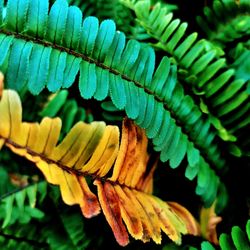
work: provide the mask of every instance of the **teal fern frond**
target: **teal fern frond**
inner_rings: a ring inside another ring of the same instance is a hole
[[[116,30],[115,22],[109,20],[105,20],[99,24],[98,18],[88,17],[82,21],[82,14],[79,8],[73,6],[69,7],[66,0],[59,0],[54,3],[49,12],[49,5],[47,1],[29,0],[20,1],[8,0],[6,17],[1,20],[0,39],[0,49],[2,56],[0,63],[0,68],[6,75],[7,87],[19,90],[27,86],[31,93],[39,94],[46,86],[50,92],[55,92],[62,88],[69,88],[74,82],[78,82],[81,96],[85,99],[94,98],[100,102],[109,97],[117,108],[125,111],[128,117],[135,120],[136,124],[145,129],[148,137],[152,139],[156,151],[160,152],[160,159],[164,162],[169,161],[171,168],[177,168],[186,156],[188,163],[186,174],[187,178],[194,179],[197,175],[197,186],[196,193],[201,196],[207,205],[211,204],[216,196],[220,185],[220,181],[214,170],[210,169],[210,164],[219,169],[224,168],[225,162],[215,141],[215,134],[208,119],[204,117],[192,98],[184,93],[183,87],[176,80],[177,67],[171,64],[168,58],[164,57],[156,69],[155,64],[155,54],[152,48],[133,40],[126,41],[124,33]]]
[[[244,0],[239,1],[227,0],[217,0],[213,2],[212,7],[204,7],[204,16],[198,16],[197,21],[200,26],[204,31],[208,39],[224,47],[226,43],[227,43],[241,39],[250,35],[250,8],[249,1]]]
[[[167,9],[162,7],[160,3],[157,4],[152,8],[149,0],[139,1],[124,0],[131,3],[131,7],[135,12],[138,21],[157,42],[153,44],[155,47],[165,51],[176,61],[179,67],[178,74],[178,78],[187,85],[189,92],[201,100],[200,108],[203,112],[207,113],[210,120],[221,138],[226,141],[236,141],[235,131],[240,129],[237,125],[243,120],[247,120],[250,111],[249,106],[249,95],[247,91],[247,81],[244,79],[236,79],[234,69],[227,66],[225,58],[220,57],[223,52],[209,42],[209,41],[197,39],[198,33],[187,34],[187,23],[181,23],[180,19],[173,19],[173,13],[168,13]],[[236,112],[239,116],[233,116]],[[249,124],[248,120],[245,124]]]
[[[124,32],[128,38],[132,39],[141,40],[146,39],[149,37],[144,29],[139,25],[135,21],[134,15],[130,9],[126,8],[121,4],[119,0],[104,0],[86,1],[68,0],[69,4],[78,6],[83,13],[84,17],[92,15],[96,16],[99,20],[103,21],[104,20],[109,19],[113,20],[116,24],[117,30]]]

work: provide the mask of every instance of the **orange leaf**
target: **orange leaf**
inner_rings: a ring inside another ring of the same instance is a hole
[[[108,182],[105,182],[103,185],[100,180],[95,180],[94,184],[97,186],[99,200],[104,214],[111,228],[118,243],[122,246],[126,246],[129,242],[129,237],[126,229],[122,221],[121,212],[119,203],[119,199],[112,185]]]
[[[189,234],[194,235],[200,235],[200,230],[198,222],[195,219],[189,211],[185,208],[179,204],[175,202],[168,202],[168,204],[174,211],[184,222],[187,228]]]
[[[193,233],[197,230],[194,218],[186,209],[176,203],[167,203],[152,195],[153,189],[153,174],[156,167],[157,161],[151,161],[147,152],[148,142],[145,131],[137,126],[130,120],[125,118],[123,122],[122,136],[120,141],[120,132],[117,126],[107,125],[103,122],[93,122],[89,124],[79,122],[73,127],[62,141],[58,143],[61,127],[61,120],[57,118],[45,118],[39,123],[28,123],[22,122],[22,109],[20,99],[16,92],[12,90],[4,90],[0,102],[0,149],[4,144],[17,154],[24,157],[33,162],[43,173],[48,182],[55,185],[59,185],[63,201],[69,205],[79,205],[84,216],[90,218],[98,214],[102,210],[107,221],[111,228],[118,243],[123,246],[129,244],[129,234],[136,239],[147,242],[151,239],[159,245],[162,239],[161,230],[179,245],[181,241],[181,234]],[[86,180],[87,176],[95,180],[94,183],[97,187],[97,195],[91,191]]]
[[[201,210],[200,217],[201,233],[204,238],[213,243],[216,245],[220,244],[219,243],[216,228],[218,224],[222,221],[222,217],[216,215],[215,210],[216,202],[214,202],[212,206],[208,208],[201,207],[203,208]]]
[[[81,208],[83,214],[86,218],[90,218],[99,214],[100,212],[100,206],[97,198],[96,195],[91,192],[86,181],[84,177],[80,176],[78,176],[78,180],[82,189],[83,195],[83,202]]]

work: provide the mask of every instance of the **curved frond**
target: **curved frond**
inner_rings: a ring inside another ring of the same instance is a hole
[[[173,14],[168,12],[159,2],[152,8],[149,0],[135,1],[124,0],[124,2],[131,2],[130,8],[134,10],[138,21],[145,29],[156,41],[154,46],[163,50],[173,57],[180,67],[178,77],[185,82],[191,90],[193,95],[198,95],[202,100],[200,107],[203,112],[207,113],[213,126],[217,131],[219,136],[226,141],[235,141],[237,133],[241,128],[237,125],[243,120],[245,121],[244,126],[249,124],[249,102],[250,98],[247,89],[247,81],[244,79],[239,79],[235,78],[235,70],[227,65],[225,58],[220,57],[221,52],[209,42],[203,39],[201,40],[197,39],[198,35],[197,33],[188,34],[187,29],[187,23],[179,21],[181,19],[173,19]],[[215,20],[213,14],[211,20]]]
[[[186,156],[189,164],[186,174],[190,180],[198,176],[197,194],[201,195],[206,204],[210,205],[216,196],[219,185],[219,179],[209,165],[213,165],[218,169],[223,168],[226,164],[215,141],[215,133],[211,127],[211,123],[202,113],[191,97],[185,94],[182,86],[176,82],[177,67],[170,64],[170,60],[165,56],[156,69],[155,64],[155,54],[152,49],[134,40],[126,41],[125,34],[116,30],[115,23],[109,19],[100,23],[96,17],[87,17],[82,22],[82,14],[78,7],[68,5],[67,0],[57,0],[49,10],[47,1],[42,2],[30,0],[19,1],[9,0],[7,6],[7,13],[0,31],[0,50],[2,54],[0,67],[6,74],[7,86],[19,90],[26,87],[34,94],[39,94],[46,86],[50,91],[55,92],[62,88],[68,88],[79,79],[79,88],[81,95],[84,99],[96,98],[99,102],[109,96],[117,109],[124,110],[129,118],[134,120],[136,124],[145,129],[148,138],[152,139],[156,151],[160,152],[160,159],[164,162],[169,161],[171,168],[177,168]],[[209,185],[209,192],[206,191]]]
[[[211,8],[207,7],[204,8],[204,16],[198,16],[197,21],[200,26],[204,31],[210,41],[216,42],[223,45],[223,44],[234,41],[241,38],[246,37],[250,35],[250,9],[249,2],[245,0],[241,1],[225,0],[215,0]]]
[[[148,164],[149,158],[147,151],[147,138],[143,130],[136,126],[128,119],[124,119],[122,134],[121,145],[119,145],[119,129],[115,126],[107,125],[103,122],[93,122],[89,124],[81,122],[76,124],[58,145],[58,140],[61,127],[61,121],[58,117],[53,119],[46,117],[40,123],[28,123],[22,122],[22,109],[19,97],[14,90],[4,90],[0,104],[0,145],[9,147],[13,152],[30,160],[41,170],[49,183],[59,185],[63,201],[69,205],[78,204],[84,216],[90,218],[97,215],[102,210],[113,232],[118,243],[123,246],[129,243],[129,232],[134,238],[147,242],[152,238],[158,245],[161,241],[161,231],[165,232],[174,242],[181,244],[181,234],[199,234],[198,227],[195,220],[188,211],[181,207],[176,212],[172,205],[167,203],[152,195],[153,187],[153,174],[155,165],[150,169]],[[97,195],[92,192],[86,179],[88,177],[94,179],[94,183],[97,187]]]

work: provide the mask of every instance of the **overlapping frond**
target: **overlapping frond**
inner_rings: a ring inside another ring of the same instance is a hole
[[[153,173],[156,165],[149,166],[149,156],[147,152],[147,138],[143,130],[135,125],[128,119],[124,119],[122,132],[121,145],[119,141],[119,129],[115,126],[107,125],[103,122],[95,122],[88,124],[81,122],[76,124],[58,145],[58,140],[61,127],[61,121],[58,117],[53,119],[46,117],[40,123],[28,123],[22,122],[22,109],[19,97],[14,90],[4,90],[0,103],[0,146],[6,145],[15,153],[26,158],[34,163],[43,173],[49,183],[59,185],[63,201],[69,205],[78,204],[84,216],[90,218],[97,215],[102,210],[119,244],[125,246],[129,241],[129,233],[135,238],[146,242],[152,239],[159,244],[161,240],[161,230],[165,233],[175,242],[181,244],[181,234],[198,234],[199,230],[196,221],[188,211],[176,203],[167,203],[152,195],[153,187]],[[87,181],[87,177],[94,179],[94,183],[97,187],[97,195],[92,192]]]
[[[159,3],[152,7],[150,0],[137,1],[121,0],[126,3],[130,1],[130,7],[135,11],[138,21],[157,42],[154,46],[164,50],[175,59],[180,67],[178,76],[187,83],[190,90],[196,95],[198,94],[202,101],[201,109],[208,114],[213,125],[217,130],[219,135],[223,140],[230,141],[235,141],[237,137],[237,132],[249,125],[249,93],[246,91],[248,82],[244,79],[235,79],[235,70],[227,66],[225,58],[220,57],[221,51],[218,52],[218,48],[214,46],[209,42],[205,40],[201,40],[197,39],[198,33],[187,34],[187,23],[183,22],[179,19],[173,19],[173,14],[171,13]],[[210,20],[216,20],[212,14]],[[224,11],[221,17],[225,15]]]
[[[61,88],[68,88],[79,79],[79,88],[82,97],[86,99],[94,98],[101,101],[109,96],[117,109],[124,110],[128,117],[134,120],[136,124],[145,129],[148,137],[152,139],[156,151],[160,152],[160,159],[164,162],[169,161],[172,168],[177,168],[187,155],[188,164],[186,175],[189,179],[193,179],[197,176],[197,194],[201,195],[206,205],[211,205],[217,194],[220,183],[219,179],[215,173],[210,167],[210,163],[220,170],[225,164],[218,146],[214,142],[215,134],[208,119],[204,117],[190,96],[185,94],[181,85],[176,82],[176,67],[170,64],[170,60],[165,56],[155,69],[155,54],[152,49],[134,40],[127,41],[124,33],[117,31],[114,22],[110,20],[106,20],[100,23],[96,17],[87,17],[82,21],[82,14],[78,7],[68,5],[67,0],[59,0],[54,3],[49,11],[48,1],[28,0],[20,1],[8,0],[6,17],[1,20],[0,39],[0,48],[1,54],[0,67],[6,74],[7,86],[20,90],[25,86],[34,94],[39,94],[46,86],[50,91],[55,92]]]
[[[204,9],[204,16],[198,16],[197,19],[199,25],[203,29],[209,40],[218,43],[223,46],[226,43],[234,41],[250,35],[250,8],[249,1],[245,0],[237,1],[229,0],[217,0],[213,2],[212,8],[206,7]]]
[[[83,121],[87,123],[94,121],[93,120],[93,116],[92,114],[87,112],[83,107],[79,107],[79,106],[75,100],[71,98],[68,98],[68,91],[66,90],[61,90],[56,93],[50,95],[47,102],[39,114],[42,117],[49,117],[53,118],[57,116],[61,118],[62,122],[61,135],[62,136],[69,132],[73,125],[79,121]]]

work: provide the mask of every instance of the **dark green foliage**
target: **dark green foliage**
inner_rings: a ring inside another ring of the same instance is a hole
[[[205,32],[209,40],[223,45],[230,42],[235,41],[244,37],[248,37],[250,34],[249,26],[250,28],[250,17],[249,15],[250,7],[248,0],[234,1],[221,0],[217,0],[213,2],[212,7],[204,7],[204,16],[198,16],[197,20],[200,26]]]
[[[62,90],[58,92],[49,97],[49,99],[45,106],[41,111],[39,114],[42,117],[60,117],[62,120],[62,128],[61,132],[62,132],[61,136],[62,138],[67,134],[74,124],[78,122],[79,121],[84,121],[88,123],[93,121],[93,116],[92,114],[87,112],[83,107],[79,107],[75,99],[68,98],[68,94],[69,94],[67,90]]]

